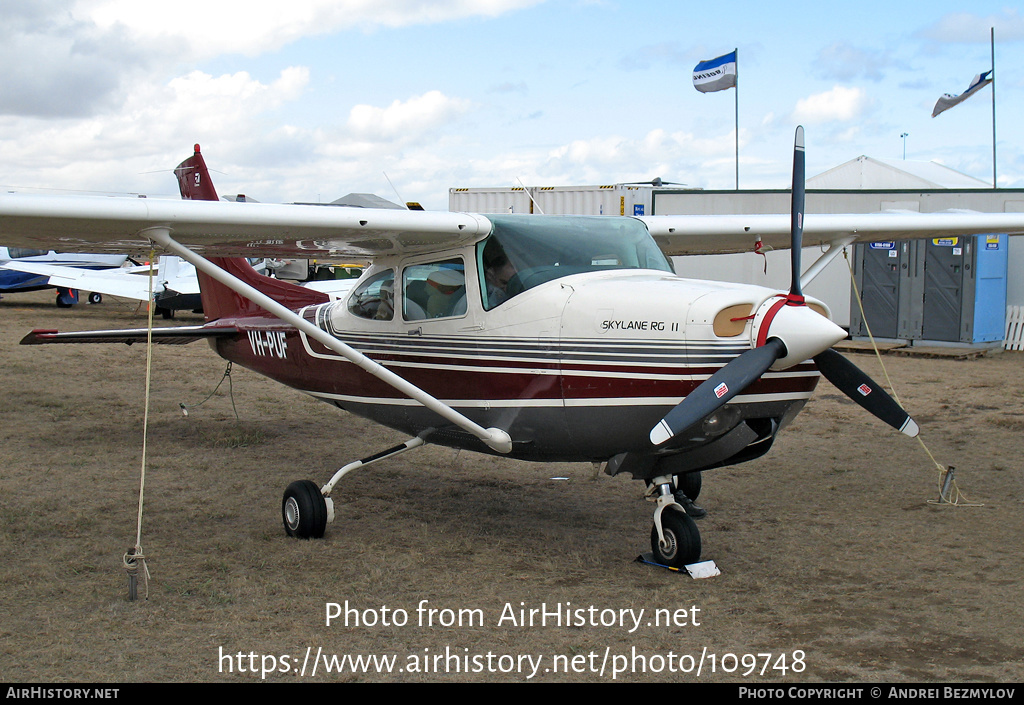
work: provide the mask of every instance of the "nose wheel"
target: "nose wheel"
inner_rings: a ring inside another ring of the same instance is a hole
[[[696,523],[676,501],[673,492],[672,477],[665,476],[654,479],[648,491],[648,498],[653,499],[656,494],[657,507],[654,514],[654,525],[651,532],[652,559],[659,564],[681,569],[687,565],[699,562],[701,553],[701,538]]]
[[[701,538],[695,522],[681,510],[668,508],[660,515],[662,532],[660,537],[657,524],[652,527],[651,538],[652,553],[655,562],[676,568],[680,568],[699,561],[701,553]]]

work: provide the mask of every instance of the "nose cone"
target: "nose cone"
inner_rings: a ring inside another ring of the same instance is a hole
[[[790,305],[784,298],[764,303],[756,315],[753,330],[756,345],[760,345],[770,338],[778,338],[786,345],[786,355],[778,359],[770,368],[776,371],[785,369],[809,359],[830,348],[838,342],[846,338],[846,331],[825,317],[805,305]]]

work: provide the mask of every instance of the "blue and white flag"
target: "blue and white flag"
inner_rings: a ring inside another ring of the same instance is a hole
[[[964,93],[957,95],[945,94],[939,98],[933,110],[932,118],[964,101],[985,86],[990,84],[993,80],[990,76],[991,70],[975,76],[969,87]]]
[[[706,93],[724,90],[735,87],[737,83],[737,50],[710,60],[700,62],[693,70],[693,80],[694,86],[698,91]]]

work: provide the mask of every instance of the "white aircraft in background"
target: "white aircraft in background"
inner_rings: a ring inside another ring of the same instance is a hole
[[[127,259],[125,255],[68,253],[59,253],[52,250],[16,247],[0,247],[0,294],[34,291],[53,287],[58,288],[56,303],[58,307],[69,307],[78,302],[76,287],[67,287],[54,283],[49,283],[44,275],[34,274],[32,266],[59,266],[84,272],[96,270],[121,267]],[[89,303],[98,303],[99,298],[91,295]]]
[[[207,339],[217,354],[312,396],[405,433],[409,441],[341,468],[323,486],[304,479],[290,484],[281,503],[285,532],[303,538],[321,537],[335,516],[332,492],[345,473],[429,443],[534,461],[602,462],[609,474],[628,473],[644,482],[655,507],[651,541],[654,562],[679,568],[700,560],[701,536],[686,508],[700,487],[700,472],[761,457],[804,406],[822,375],[877,418],[910,436],[918,434],[917,424],[882,388],[831,347],[847,334],[830,320],[828,306],[802,295],[802,286],[849,243],[970,234],[1024,232],[1024,213],[889,213],[804,216],[804,131],[798,127],[794,157],[793,202],[791,215],[595,217],[478,214],[216,202],[0,195],[0,241],[27,246],[58,243],[64,249],[155,245],[197,266],[206,322],[196,326],[155,329],[154,343]],[[680,278],[673,273],[668,256],[752,251],[757,246],[792,249],[792,284],[788,292],[748,285]],[[253,272],[245,256],[373,260],[349,295],[340,300]],[[139,342],[147,330],[71,332],[33,331],[22,343]],[[177,174],[196,189],[207,189],[208,174],[198,152]],[[826,252],[803,276],[800,259],[803,245],[820,245]]]
[[[149,264],[125,266],[104,270],[89,270],[72,267],[28,262],[12,262],[5,264],[2,268],[35,275],[46,278],[46,284],[61,289],[75,289],[89,292],[93,295],[107,295],[145,301],[150,298],[149,271],[153,269],[152,297],[156,305],[156,313],[167,319],[173,319],[175,311],[182,310],[201,312],[202,308],[198,279],[195,267],[179,257],[163,255],[158,258],[155,269]],[[303,286],[325,293],[337,300],[348,293],[356,282],[356,278],[346,279],[328,279],[302,282]],[[291,266],[291,262],[279,261],[275,264],[261,260],[252,262],[258,272],[274,272]],[[304,260],[296,263],[304,273],[308,267]]]
[[[124,266],[113,269],[94,271],[65,266],[26,262],[11,262],[2,266],[7,269],[44,277],[50,286],[82,290],[101,295],[107,295],[145,301],[150,298],[149,272],[153,269],[153,298],[157,307],[156,311],[166,318],[172,318],[175,310],[192,310],[201,308],[198,281],[194,267],[177,256],[160,256],[155,266],[150,264]]]

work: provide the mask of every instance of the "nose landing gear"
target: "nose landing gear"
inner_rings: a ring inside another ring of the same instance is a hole
[[[673,492],[672,477],[658,477],[651,483],[651,494],[657,493],[657,507],[654,514],[654,523],[651,534],[651,545],[654,562],[679,569],[699,561],[701,552],[701,539],[696,523],[676,501]]]

